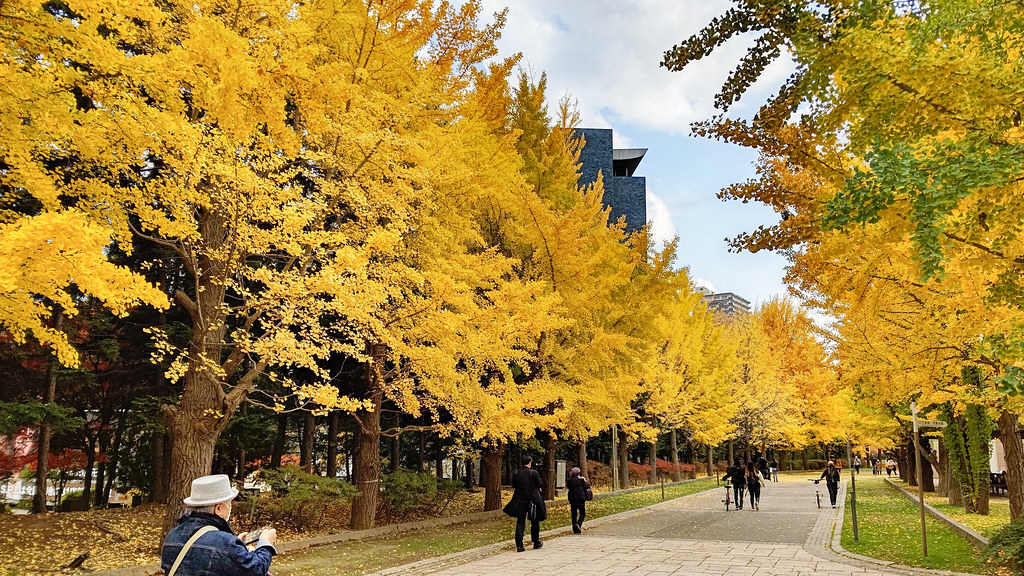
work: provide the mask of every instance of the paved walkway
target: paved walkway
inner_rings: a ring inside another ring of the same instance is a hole
[[[921,575],[924,571],[903,571],[843,557],[828,549],[838,511],[828,507],[827,492],[821,487],[825,507],[818,511],[814,499],[814,487],[805,480],[792,479],[787,482],[771,483],[762,490],[761,511],[743,510],[726,512],[721,502],[723,495],[719,489],[659,505],[637,513],[628,513],[586,522],[583,535],[547,536],[541,549],[531,549],[528,541],[526,553],[513,552],[510,542],[383,571],[379,575],[492,576],[523,574],[546,576],[619,576],[719,575],[730,576],[776,576]]]

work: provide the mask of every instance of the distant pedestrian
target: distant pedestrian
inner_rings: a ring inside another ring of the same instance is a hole
[[[878,459],[872,457],[870,460],[872,467],[872,471],[873,475],[878,475],[880,472]]]
[[[778,478],[779,464],[776,458],[774,456],[770,464],[770,471],[773,482],[778,482]]]
[[[890,458],[886,458],[886,470],[887,476],[892,476],[893,473],[896,472],[896,464],[894,460]]]
[[[540,539],[540,532],[539,523],[547,518],[546,507],[540,490],[542,485],[539,473],[532,469],[532,456],[524,455],[522,461],[522,466],[512,478],[513,494],[510,500],[503,509],[506,515],[516,518],[515,541],[518,553],[525,551],[524,542],[525,523],[528,518],[532,504],[534,513],[529,519],[531,523],[531,540],[535,549],[544,546]]]
[[[735,457],[732,465],[727,469],[726,474],[722,479],[730,483],[733,487],[735,504],[737,510],[743,509],[743,493],[746,486],[745,475],[745,468],[740,462],[739,457]]]
[[[819,480],[824,479],[829,493],[832,508],[837,508],[837,501],[838,487],[840,479],[840,472],[835,466],[835,461],[829,460],[826,468],[823,472]]]
[[[761,473],[762,477],[767,477],[769,473],[769,464],[764,455],[762,454],[757,457],[757,468]]]
[[[571,509],[572,530],[576,534],[582,533],[582,527],[586,514],[586,502],[594,497],[590,485],[586,478],[581,475],[581,470],[577,467],[573,467],[570,471],[570,476],[567,481],[568,499]]]
[[[745,480],[750,497],[751,506],[755,511],[759,510],[759,503],[761,488],[764,484],[764,478],[760,471],[755,466],[753,461],[746,463]]]
[[[857,474],[859,474],[859,470],[862,464],[861,460],[859,456],[856,456],[853,463],[856,475]]]

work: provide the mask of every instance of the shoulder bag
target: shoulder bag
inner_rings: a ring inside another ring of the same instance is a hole
[[[168,576],[174,576],[185,556],[187,552],[201,536],[209,532],[218,530],[216,527],[210,526],[204,526],[195,532],[185,544],[181,550],[167,575]]]

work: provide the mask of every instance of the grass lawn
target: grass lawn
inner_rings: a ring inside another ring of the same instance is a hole
[[[962,507],[948,505],[948,498],[926,493],[925,498],[926,502],[948,516],[973,529],[985,537],[990,539],[997,530],[1010,522],[1009,500],[1005,495],[995,496],[990,496],[989,504],[990,508],[989,515],[967,514]]]
[[[313,548],[281,556],[274,562],[273,571],[276,576],[321,575],[353,576],[503,541],[508,541],[511,550],[514,521],[505,517],[494,520],[418,531],[409,534],[341,543]],[[651,505],[662,501],[660,487],[649,490],[604,498],[590,502],[587,507],[587,519],[591,520],[604,516]],[[664,497],[668,500],[714,488],[713,479],[704,480],[666,487]],[[568,501],[563,500],[549,507],[548,520],[541,524],[543,530],[570,525]]]
[[[931,569],[986,574],[991,572],[979,558],[973,546],[941,522],[930,517],[926,518],[928,557],[923,557],[920,527],[920,508],[879,479],[867,479],[862,476],[857,479],[857,509],[860,543],[854,543],[850,502],[851,492],[847,489],[847,499],[841,544],[845,549],[862,555],[907,565]]]

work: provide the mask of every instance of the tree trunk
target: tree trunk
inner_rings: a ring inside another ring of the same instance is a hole
[[[580,469],[581,476],[587,478],[589,473],[588,468],[587,445],[586,440],[581,440],[577,447],[577,456],[578,466]]]
[[[682,478],[678,454],[677,431],[674,429],[670,431],[670,452],[671,462],[673,469],[673,480],[677,482],[681,481]]]
[[[417,471],[422,474],[425,470],[426,435],[427,434],[425,430],[421,430],[419,433],[419,447],[417,457]]]
[[[464,459],[465,466],[464,471],[465,471],[464,484],[468,491],[473,491],[475,487],[474,477],[475,467],[475,463],[472,457]]]
[[[1021,440],[1019,422],[1017,415],[1005,409],[1001,411],[997,422],[1000,434],[1000,440],[1003,446],[1006,465],[1006,475],[1007,491],[1010,507],[1010,517],[1011,521],[1020,517],[1024,512],[1024,444]]]
[[[339,414],[337,410],[332,410],[328,416],[327,460],[326,467],[326,477],[333,479],[337,478],[338,464],[338,424]]]
[[[32,513],[46,513],[47,509],[46,503],[47,499],[47,482],[49,470],[49,455],[52,432],[51,428],[47,422],[40,422],[39,433],[37,447],[37,459],[36,492],[33,499],[32,508]],[[48,367],[47,382],[48,386],[45,401],[52,404],[55,400],[58,364],[56,356],[51,356]],[[54,311],[53,316],[53,326],[56,331],[61,331],[64,317],[62,311]]]
[[[735,459],[735,451],[734,440],[730,438],[728,442],[728,465],[732,465]]]
[[[109,445],[109,434],[106,430],[109,423],[109,417],[103,416],[100,422],[100,430],[98,434],[99,456],[104,458],[99,464],[95,480],[94,501],[93,505],[97,508],[106,508],[108,503],[103,501],[103,496],[105,484],[107,463],[109,459],[108,451]]]
[[[392,473],[396,472],[400,469],[401,445],[401,437],[400,433],[396,433],[391,442],[391,456],[390,469]],[[401,429],[401,415],[396,412],[395,423],[395,429]]]
[[[649,478],[650,484],[656,484],[658,481],[657,458],[657,447],[656,442],[657,441],[649,443],[648,458],[648,462],[650,467]]]
[[[162,432],[157,431],[153,433],[151,448],[150,481],[150,488],[149,501],[158,503],[163,502],[166,497],[165,490],[165,483],[163,482],[164,470],[163,452],[165,437]]]
[[[436,477],[440,479],[444,477],[444,469],[443,452],[440,435],[436,438],[435,465],[435,469]]]
[[[612,470],[613,480],[613,491],[621,490],[622,480],[619,464],[619,439],[616,425],[612,425],[610,433],[611,439],[611,450],[609,466]]]
[[[714,468],[714,447],[708,444],[707,449],[707,458],[706,471],[709,478],[717,474]]]
[[[808,451],[808,447],[804,447],[804,448],[801,452],[801,457],[802,461],[801,462],[803,470],[809,470]]]
[[[374,527],[380,488],[381,465],[380,452],[380,422],[384,385],[381,369],[386,361],[387,348],[380,344],[373,344],[370,351],[371,357],[366,366],[365,373],[367,396],[371,403],[371,409],[358,412],[358,435],[354,471],[358,493],[352,504],[350,526],[351,530],[364,530]]]
[[[103,500],[104,506],[108,505],[115,480],[119,461],[123,431],[123,417],[118,417],[112,445],[110,450],[111,454],[104,487]]]
[[[949,456],[944,439],[940,439],[937,459],[938,463],[937,467],[939,474],[939,483],[936,489],[936,496],[949,498],[952,471],[949,465]]]
[[[896,459],[898,473],[900,477],[905,480],[909,479],[912,475],[914,467],[911,464],[911,457],[907,456],[907,451],[905,447],[898,449]]]
[[[185,385],[180,403],[172,412],[172,450],[168,496],[168,505],[164,520],[163,534],[167,533],[174,525],[185,509],[183,499],[189,495],[192,480],[210,474],[217,440],[237,407],[226,402],[221,379],[202,367],[202,359],[207,353],[192,349],[190,366],[185,376]],[[219,356],[220,347],[217,343],[216,348]]]
[[[555,496],[555,489],[556,475],[555,464],[556,440],[553,432],[543,431],[538,434],[540,438],[544,450],[543,461],[543,482],[542,493],[545,500],[552,500]]]
[[[313,473],[313,450],[315,438],[315,417],[312,412],[306,411],[303,415],[302,435],[300,445],[300,467],[308,473]]]
[[[277,427],[271,454],[270,465],[271,468],[280,468],[287,438],[287,431],[289,415],[285,413],[281,413],[277,415]]]
[[[621,485],[622,489],[627,489],[631,487],[631,480],[629,474],[629,469],[628,465],[629,461],[629,449],[626,432],[620,428],[618,431],[618,450]]]
[[[95,445],[95,440],[90,437],[87,441],[86,457],[87,461],[84,473],[83,488],[83,493],[81,497],[85,509],[88,510],[91,503],[91,494],[93,483],[96,456]]]
[[[505,446],[503,442],[492,444],[488,443],[484,448],[482,460],[482,473],[485,490],[484,505],[484,511],[499,510],[502,506],[501,483],[501,467]]]

